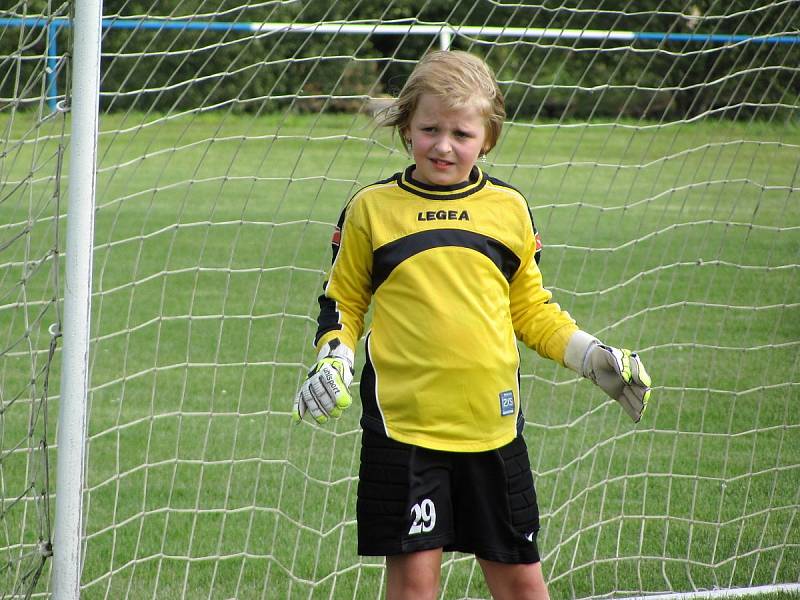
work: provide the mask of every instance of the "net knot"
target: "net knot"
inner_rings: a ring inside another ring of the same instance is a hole
[[[43,557],[47,558],[52,556],[53,552],[52,547],[52,543],[48,540],[39,539],[37,546],[37,550],[39,554]]]

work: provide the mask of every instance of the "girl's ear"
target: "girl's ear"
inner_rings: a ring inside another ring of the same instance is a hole
[[[403,128],[405,129],[400,130],[400,136],[401,134],[403,144],[406,150],[410,152],[411,151],[412,143],[410,133],[407,128]]]

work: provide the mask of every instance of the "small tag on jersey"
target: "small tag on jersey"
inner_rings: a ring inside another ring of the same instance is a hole
[[[500,403],[500,412],[501,416],[506,416],[514,414],[515,409],[514,404],[514,395],[512,390],[502,391],[499,395]]]

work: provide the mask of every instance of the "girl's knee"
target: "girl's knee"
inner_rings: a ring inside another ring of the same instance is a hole
[[[434,600],[438,597],[441,565],[441,549],[387,557],[386,561],[387,569],[387,600]]]
[[[549,600],[549,592],[543,576],[540,563],[528,564],[506,564],[483,560],[479,560],[487,583],[494,598],[498,600]]]

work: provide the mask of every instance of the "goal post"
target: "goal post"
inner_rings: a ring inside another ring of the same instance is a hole
[[[50,3],[25,0],[0,12],[0,348],[0,598],[381,598],[386,588],[383,561],[356,555],[355,506],[360,440],[358,403],[331,426],[289,425],[293,396],[312,362],[318,296],[330,261],[330,237],[340,212],[356,189],[399,171],[410,161],[395,136],[376,127],[372,113],[397,92],[421,55],[440,46],[477,52],[495,69],[509,114],[499,144],[479,166],[525,193],[544,245],[541,266],[546,286],[586,331],[641,353],[655,382],[652,405],[639,425],[632,425],[620,408],[570,372],[521,347],[521,386],[526,438],[542,516],[542,565],[554,598],[706,598],[799,592],[800,522],[800,300],[797,293],[800,239],[800,19],[794,2],[579,3],[378,1],[182,2],[123,1]],[[446,553],[442,573],[443,598],[490,597],[473,557]],[[59,412],[86,437],[67,437]],[[363,363],[363,341],[357,349],[357,371]]]
[[[75,5],[72,83],[69,107],[72,119],[69,152],[69,181],[66,235],[66,251],[63,301],[61,373],[58,428],[52,589],[55,600],[78,600],[80,596],[81,570],[83,563],[83,493],[85,486],[89,376],[89,363],[94,225],[99,108],[102,0],[82,0]],[[51,82],[46,89],[51,96],[54,91]]]

